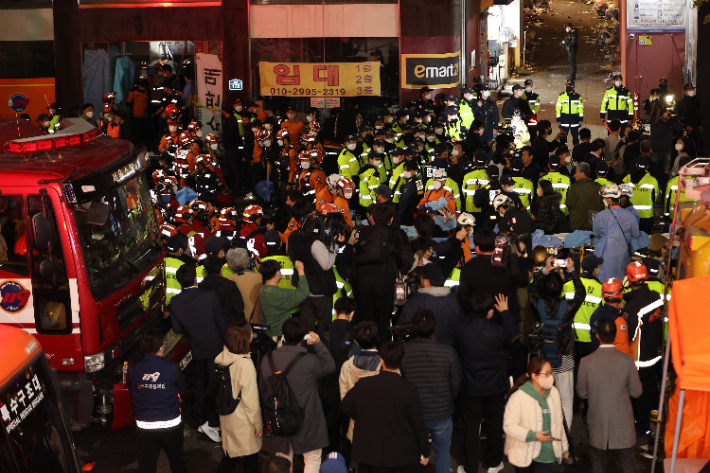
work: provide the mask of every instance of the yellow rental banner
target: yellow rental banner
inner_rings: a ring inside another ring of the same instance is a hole
[[[265,96],[315,97],[340,97],[379,96],[381,92],[380,73],[380,62],[334,63],[295,63],[259,62],[260,86],[260,95]]]

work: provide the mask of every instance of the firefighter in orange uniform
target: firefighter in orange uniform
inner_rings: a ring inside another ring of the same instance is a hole
[[[115,110],[111,109],[108,113],[110,118],[110,120],[107,127],[106,134],[114,139],[118,139],[120,130],[120,124],[116,122]]]
[[[296,119],[296,112],[293,108],[289,107],[286,112],[287,120],[284,120],[281,124],[281,129],[287,129],[293,143],[299,142],[301,135],[303,131],[304,125],[301,121]]]
[[[355,185],[351,179],[344,177],[340,177],[336,186],[337,193],[332,202],[334,205],[341,209],[347,224],[351,227],[353,226],[352,221],[352,217],[349,206],[349,201],[353,196],[355,189]]]
[[[182,131],[178,139],[178,149],[175,156],[175,160],[173,164],[174,171],[180,179],[180,187],[185,187],[186,183],[185,180],[195,168],[194,165],[194,156],[191,151],[192,140],[191,135],[188,131]]]
[[[159,151],[161,154],[166,151],[167,151],[169,147],[173,145],[177,145],[179,136],[179,121],[176,115],[170,115],[168,119],[168,133],[163,136],[161,140],[159,147]]]
[[[444,185],[447,179],[447,175],[446,170],[438,169],[433,172],[433,184],[432,182],[433,189],[427,190],[424,195],[419,204],[420,210],[425,211],[428,209],[427,204],[438,201],[442,197],[446,199],[447,207],[452,216],[456,214],[456,202],[452,193],[444,188]]]
[[[299,155],[299,159],[301,168],[301,172],[296,179],[296,188],[310,201],[315,201],[316,194],[325,186],[326,181],[326,177],[324,172],[318,168],[317,158],[314,154],[314,151],[303,150]]]
[[[299,170],[299,164],[297,143],[292,144],[291,137],[287,129],[281,129],[276,134],[277,145],[282,149],[279,161],[282,167],[288,167],[288,176],[287,181],[289,186],[294,187],[296,176]]]
[[[338,182],[341,178],[341,176],[337,174],[332,174],[326,178],[326,184],[316,195],[316,202],[315,204],[318,211],[323,210],[320,208],[326,204],[332,204],[337,194],[337,186]]]
[[[596,334],[599,321],[604,318],[609,318],[615,321],[617,332],[614,342],[615,347],[622,352],[630,355],[628,325],[621,312],[623,307],[623,299],[624,291],[623,284],[618,278],[609,278],[602,283],[602,295],[604,300],[604,304],[598,307],[594,312],[590,318],[590,331],[592,351],[596,350],[600,344]]]

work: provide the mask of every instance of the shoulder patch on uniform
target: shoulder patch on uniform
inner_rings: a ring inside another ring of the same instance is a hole
[[[620,327],[620,331],[626,331],[627,329],[627,328],[626,324],[621,324]]]
[[[291,228],[292,228],[296,226],[296,222],[292,221],[291,221],[288,226]]]

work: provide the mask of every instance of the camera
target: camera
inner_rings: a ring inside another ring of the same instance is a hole
[[[391,337],[393,341],[407,341],[414,337],[413,329],[412,328],[412,324],[403,324],[390,327]]]

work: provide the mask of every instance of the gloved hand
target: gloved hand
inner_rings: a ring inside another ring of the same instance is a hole
[[[425,204],[421,204],[419,207],[419,210],[423,212],[426,212],[428,209],[426,205]]]
[[[584,126],[584,125],[583,121],[580,121],[579,124],[580,127]]]

